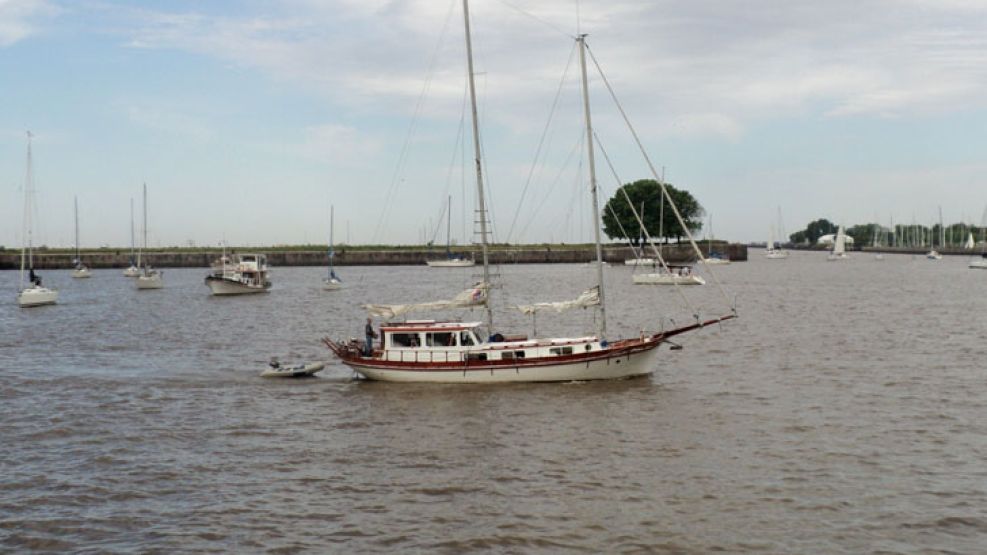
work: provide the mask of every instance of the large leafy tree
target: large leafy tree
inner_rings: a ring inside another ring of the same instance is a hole
[[[638,245],[640,241],[640,227],[627,200],[622,191],[626,191],[636,210],[641,213],[643,203],[643,221],[649,235],[654,239],[673,238],[681,239],[686,234],[666,201],[664,208],[664,217],[662,218],[661,188],[658,181],[647,179],[623,185],[605,205],[602,216],[604,232],[612,239],[623,239]],[[691,193],[666,183],[666,187],[690,231],[694,234],[702,229],[702,220],[705,213],[703,208]]]
[[[794,243],[802,243],[815,244],[819,237],[828,234],[836,233],[838,229],[836,225],[824,218],[822,218],[809,223],[805,230],[797,232],[791,235],[790,238]]]

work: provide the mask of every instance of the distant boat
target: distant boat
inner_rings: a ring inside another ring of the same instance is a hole
[[[981,251],[980,256],[975,256],[970,259],[968,266],[971,269],[987,269],[987,242],[987,208],[985,208],[981,222],[982,235],[981,236]],[[972,233],[968,241],[972,240]]]
[[[287,366],[280,364],[276,359],[272,359],[267,368],[259,376],[267,378],[292,378],[311,377],[323,369],[325,364],[321,362],[291,365]]]
[[[55,304],[59,294],[57,290],[42,286],[41,276],[35,273],[33,266],[33,246],[32,242],[33,224],[32,220],[34,191],[32,160],[31,140],[32,136],[31,132],[27,132],[28,141],[27,152],[27,162],[23,224],[24,242],[21,250],[20,283],[19,287],[20,291],[17,296],[17,302],[20,307],[30,307]],[[25,281],[25,269],[28,274],[28,282]]]
[[[833,248],[827,258],[830,261],[840,261],[848,259],[848,256],[845,249],[846,241],[846,237],[842,224],[838,229],[834,242]]]
[[[333,267],[333,260],[335,255],[333,245],[334,219],[334,210],[332,206],[330,209],[330,235],[328,253],[328,275],[323,281],[323,290],[337,290],[342,288],[343,286],[341,279],[335,274]]]
[[[159,289],[163,288],[163,274],[158,270],[152,269],[148,261],[149,256],[145,254],[143,261],[143,267],[141,273],[137,279],[137,290],[144,290]],[[147,189],[145,183],[143,187],[143,243],[142,250],[147,250]]]
[[[78,206],[77,197],[75,197],[74,202],[75,241],[75,256],[74,263],[75,265],[71,273],[72,278],[87,278],[91,277],[91,273],[89,269],[81,260],[81,253],[79,241],[79,233]]]
[[[702,261],[706,264],[711,265],[724,265],[732,263],[729,256],[724,253],[716,252],[712,250],[713,230],[712,225],[712,216],[710,213],[709,222],[709,226],[707,242],[707,250],[708,256]]]
[[[448,207],[446,211],[447,215],[447,235],[446,258],[442,259],[427,260],[426,264],[431,267],[471,267],[475,265],[475,261],[459,255],[454,255],[451,250],[451,194],[448,198]]]
[[[133,200],[131,197],[130,204],[130,232],[131,238],[130,261],[130,266],[122,272],[125,277],[137,278],[140,274],[140,264],[139,260],[135,261],[135,248],[136,250],[135,241],[134,227],[133,204]]]
[[[945,235],[943,227],[942,214],[941,206],[939,209],[940,238],[940,245],[941,247],[945,245]],[[937,251],[936,251],[933,244],[931,250],[926,254],[926,258],[930,260],[942,260],[942,255]],[[935,243],[934,242],[934,239],[930,236],[930,243]]]
[[[657,272],[653,273],[633,274],[632,279],[634,284],[651,285],[705,285],[705,279],[693,273],[689,266],[669,266],[669,272],[662,268]]]
[[[267,264],[265,254],[242,254],[237,255],[232,265],[224,265],[222,272],[218,275],[214,273],[209,275],[205,279],[205,284],[210,288],[213,295],[221,296],[264,293],[268,291],[272,285],[268,277],[269,270]]]

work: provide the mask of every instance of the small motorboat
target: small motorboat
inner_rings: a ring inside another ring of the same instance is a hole
[[[275,359],[271,359],[268,368],[263,371],[260,375],[261,377],[272,378],[280,377],[287,378],[308,377],[313,376],[324,368],[325,364],[321,362],[316,362],[304,364],[290,365],[283,365]]]

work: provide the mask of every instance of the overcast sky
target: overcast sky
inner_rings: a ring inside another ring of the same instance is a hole
[[[425,237],[445,242],[444,205],[451,194],[453,241],[472,241],[474,186],[468,163],[462,170],[465,61],[460,0],[102,1],[0,0],[0,246],[20,245],[27,129],[33,133],[40,243],[71,245],[73,197],[78,195],[82,244],[129,244],[131,197],[140,209],[140,185],[148,183],[151,244],[266,244],[326,242],[329,206],[335,205],[337,242],[417,243]],[[715,236],[740,241],[765,240],[779,207],[788,233],[819,217],[849,224],[869,221],[934,223],[941,204],[945,220],[979,222],[987,199],[987,6],[983,0],[789,0],[785,1],[475,0],[471,5],[485,162],[497,241],[589,241],[592,236],[577,68],[572,37],[581,29],[654,163],[670,182],[693,193],[712,216]],[[591,64],[593,122],[622,182],[651,176]],[[609,197],[616,178],[599,152],[597,162],[601,190]]]

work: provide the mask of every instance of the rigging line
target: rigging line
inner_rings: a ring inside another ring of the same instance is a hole
[[[504,0],[497,0],[502,4],[533,20],[570,39],[576,39],[577,37],[553,24],[529,12],[528,12],[517,6]]]
[[[529,170],[521,196],[505,241],[509,244],[519,216],[522,208],[525,197],[530,185],[537,167],[539,159],[559,102],[569,69],[571,66],[576,50],[577,42],[573,42],[566,65],[559,83],[550,111],[549,116],[547,120],[537,147],[534,160]]]
[[[663,178],[659,177],[653,164],[617,97],[610,83],[606,77],[592,51],[586,45],[594,64],[602,79],[610,95],[632,135],[653,176],[660,185],[664,196],[668,201],[685,234],[694,250],[699,257],[704,267],[709,273],[728,306],[736,315],[736,305],[732,303],[724,287],[712,269],[707,263],[677,207],[668,192]]]
[[[553,192],[576,153],[580,152],[585,142],[585,138],[583,133],[579,133],[579,136],[549,187],[549,189],[538,204],[534,211],[535,214],[540,213],[543,205],[551,197]],[[534,218],[532,218],[520,229],[519,236],[525,235]]]
[[[456,0],[451,0],[443,27],[431,57],[426,73],[426,77],[416,103],[411,122],[403,144],[399,154],[395,169],[385,197],[384,205],[375,228],[371,240],[372,244],[377,242],[383,225],[391,209],[391,203],[407,158],[412,140],[416,132],[425,98],[430,88],[435,72],[435,67],[438,59],[438,55],[446,37]]]
[[[639,214],[622,183],[614,167],[608,154],[602,144],[598,135],[594,132],[595,141],[604,157],[611,172],[614,177],[620,192],[623,193],[623,197],[628,204],[645,237],[655,253],[663,269],[671,275],[671,270],[660,251],[655,244],[643,221],[643,214]],[[699,319],[699,313],[691,302],[680,284],[673,280],[672,283],[675,290],[681,297],[686,306],[693,314],[696,319]],[[611,206],[611,212],[616,220],[619,221]],[[625,235],[628,239],[630,243],[629,236]]]

